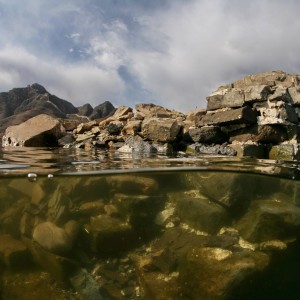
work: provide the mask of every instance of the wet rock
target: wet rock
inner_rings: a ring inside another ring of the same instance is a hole
[[[120,148],[118,150],[119,152],[128,153],[141,153],[145,154],[156,153],[157,151],[157,149],[147,141],[145,141],[139,136],[130,136],[125,140],[125,144]]]
[[[80,294],[83,299],[96,300],[109,300],[112,298],[109,298],[107,294],[103,289],[101,285],[84,269],[81,269],[73,275],[70,279],[70,281],[74,289]]]
[[[104,204],[103,202],[98,200],[99,201],[86,202],[81,204],[77,211],[80,215],[89,216],[96,216],[104,212]]]
[[[67,147],[65,146],[70,145],[74,143],[75,141],[75,137],[71,134],[66,134],[66,135],[59,139],[58,140],[58,146],[63,147]]]
[[[178,217],[180,218],[182,222],[186,223],[196,229],[213,234],[217,232],[230,221],[229,216],[226,210],[221,206],[216,203],[211,201],[207,198],[202,196],[198,191],[189,191],[191,192],[173,194],[172,197],[173,201],[176,201],[176,209]]]
[[[16,269],[21,269],[28,264],[30,256],[26,246],[20,241],[13,238],[9,235],[8,234],[4,235],[0,235],[0,262],[4,263],[5,266],[9,268]]]
[[[265,158],[267,157],[268,149],[265,145],[261,144],[253,143],[233,143],[229,145],[232,148],[236,151],[236,156],[239,157],[246,157],[261,158]]]
[[[168,142],[174,142],[176,139],[180,131],[181,127],[176,120],[168,118],[149,118],[145,120],[144,120],[142,124],[142,133],[143,137],[149,140],[165,143]]]
[[[281,145],[276,145],[272,146],[270,151],[269,154],[269,159],[282,160],[291,160],[298,159],[300,155],[299,150],[297,145],[293,144],[279,144]]]
[[[51,222],[45,222],[36,226],[33,231],[33,240],[36,242],[46,250],[52,253],[61,254],[69,251],[72,247],[72,243],[73,239],[66,230],[57,226]]]
[[[110,177],[108,181],[109,181],[110,187],[111,189],[116,191],[119,193],[133,195],[131,194],[136,194],[141,195],[145,194],[147,195],[156,193],[158,189],[158,184],[156,180],[150,177],[143,176],[139,175],[124,175],[120,176],[116,175]]]
[[[54,279],[60,283],[67,284],[69,283],[69,279],[74,272],[79,269],[79,263],[72,259],[55,254],[48,251],[41,247],[38,243],[24,237],[23,236],[22,240],[28,248],[36,264],[46,271],[50,273]]]
[[[204,154],[222,155],[235,156],[237,152],[236,151],[235,149],[230,146],[232,145],[227,145],[226,143],[221,145],[209,145],[198,143],[194,143],[196,144],[189,145],[187,148],[187,152],[194,152]]]
[[[62,137],[64,133],[64,129],[61,124],[58,120],[48,115],[42,114],[28,120],[20,125],[11,126],[6,129],[5,134],[2,139],[2,146],[24,146],[33,147],[58,146],[58,139]]]
[[[99,255],[109,256],[119,254],[129,249],[134,245],[132,242],[132,229],[128,223],[122,221],[122,220],[105,215],[100,215],[96,217],[92,217],[89,226],[89,230],[92,236],[92,247],[95,252]]]
[[[20,221],[21,217],[24,210],[29,201],[28,200],[23,198],[14,202],[12,206],[6,209],[0,216],[0,232],[3,233],[7,233],[13,236],[14,237],[19,237],[19,233]]]
[[[187,255],[186,260],[182,267],[180,281],[186,283],[183,289],[183,293],[187,298],[194,299],[230,299],[230,297],[234,292],[243,288],[243,284],[253,279],[264,270],[265,270],[269,263],[269,256],[266,254],[261,252],[245,251],[235,253],[231,251],[220,248],[210,247],[192,249]]]
[[[243,124],[253,124],[257,123],[257,113],[249,107],[245,105],[245,107],[234,109],[222,111],[220,111],[213,113],[208,113],[205,115],[196,120],[196,126],[213,125],[220,125]]]
[[[49,198],[48,201],[48,209],[47,214],[48,220],[53,222],[56,224],[64,224],[69,213],[69,206],[70,200],[61,187],[62,186],[57,186],[57,187],[53,193]]]
[[[79,300],[78,295],[75,294],[74,291],[69,291],[58,286],[54,284],[53,279],[50,274],[44,271],[36,270],[27,270],[22,272],[14,273],[10,272],[3,275],[3,283],[1,286],[1,299],[22,299],[27,300],[50,299],[63,300],[70,299]]]
[[[300,208],[290,203],[286,203],[272,200],[266,200],[262,201],[255,201],[251,203],[249,210],[239,221],[237,224],[237,228],[244,239],[251,242],[262,242],[277,239],[286,239],[297,236],[300,228]]]
[[[252,187],[254,183],[250,175],[229,173],[215,172],[214,173],[204,174],[199,173],[186,175],[187,184],[190,186],[191,190],[198,191],[198,193],[194,193],[195,197],[203,195],[212,201],[226,207],[231,208],[235,206],[240,204],[247,205],[249,200],[252,199],[252,193],[254,193],[254,189],[249,187]]]

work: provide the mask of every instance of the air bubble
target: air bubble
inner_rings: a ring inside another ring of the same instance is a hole
[[[48,174],[48,176],[47,176],[49,180],[51,180],[55,177],[54,176],[53,174]]]
[[[37,174],[35,173],[28,173],[28,175],[27,176],[29,181],[33,182],[37,181]]]

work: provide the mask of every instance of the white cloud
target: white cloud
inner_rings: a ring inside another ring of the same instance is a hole
[[[4,91],[16,87],[25,86],[31,83],[37,82],[45,86],[48,91],[55,94],[60,97],[72,102],[76,106],[88,102],[95,106],[106,100],[111,100],[117,103],[121,96],[124,89],[124,83],[115,71],[100,69],[93,65],[80,63],[71,65],[58,61],[46,61],[20,48],[10,47],[0,50],[0,90]]]
[[[256,0],[249,1],[227,0],[184,0],[164,1],[165,5],[159,5],[160,1],[155,1],[156,9],[149,9],[144,0],[140,0],[138,5],[133,1],[90,1],[70,0],[62,1],[28,0],[24,6],[16,0],[7,1],[0,0],[0,11],[4,17],[0,19],[0,66],[0,89],[3,91],[19,85],[25,85],[35,82],[41,83],[51,92],[77,104],[89,101],[111,100],[116,104],[132,105],[141,96],[145,95],[156,103],[185,112],[195,107],[206,107],[205,97],[220,85],[231,82],[247,74],[279,69],[293,73],[300,73],[300,62],[297,57],[300,50],[300,41],[297,37],[300,30],[300,20],[298,16],[300,1]],[[126,68],[126,74],[121,78],[119,67]]]

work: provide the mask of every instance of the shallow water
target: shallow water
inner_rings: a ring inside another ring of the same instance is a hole
[[[298,264],[297,252],[299,248],[298,235],[300,220],[299,204],[300,182],[299,164],[295,162],[244,159],[206,156],[192,157],[182,154],[173,157],[120,155],[116,152],[100,151],[87,152],[80,149],[7,148],[2,150],[0,157],[0,275],[0,299],[42,299],[48,296],[52,299],[279,299],[287,298],[294,299],[300,297],[298,268],[289,269]],[[212,253],[222,253],[221,257],[212,257]],[[287,275],[282,282],[282,271]],[[270,245],[265,243],[270,241],[277,241]],[[201,269],[206,270],[203,278]],[[199,259],[203,256],[206,264]],[[258,227],[252,228],[251,223]],[[237,290],[231,287],[237,285]]]

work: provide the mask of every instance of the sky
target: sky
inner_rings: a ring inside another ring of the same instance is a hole
[[[153,103],[185,113],[196,108],[206,108],[206,97],[221,85],[232,82],[246,75],[273,70],[281,70],[291,73],[300,73],[300,1],[292,0],[122,0],[0,0],[0,93],[16,87],[23,87],[37,82],[45,87],[49,92],[78,106],[88,103],[94,106],[108,100],[116,106],[125,105],[132,107],[138,103]]]

